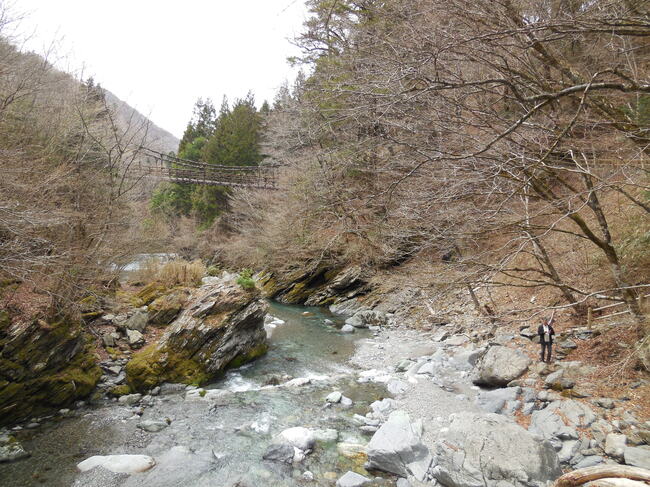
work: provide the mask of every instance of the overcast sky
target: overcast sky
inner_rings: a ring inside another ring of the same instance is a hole
[[[286,63],[287,56],[296,54],[296,48],[287,40],[299,33],[306,15],[304,0],[61,0],[16,0],[15,9],[28,13],[21,25],[21,32],[34,33],[27,45],[32,50],[41,51],[54,39],[60,40],[58,52],[67,57],[58,65],[77,72],[83,67],[84,77],[92,76],[105,87],[152,119],[158,125],[180,137],[191,115],[194,103],[198,97],[211,97],[218,109],[224,94],[231,99],[244,96],[250,88],[254,92],[259,106],[264,99],[272,100],[275,92],[285,79],[292,80],[296,73]]]

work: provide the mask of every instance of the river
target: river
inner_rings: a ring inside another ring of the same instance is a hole
[[[0,485],[7,487],[46,485],[51,486],[206,486],[231,487],[322,485],[333,485],[335,479],[350,469],[360,469],[357,462],[337,452],[336,442],[320,442],[302,463],[291,466],[262,460],[262,455],[275,436],[285,428],[297,426],[338,430],[338,442],[363,443],[369,441],[352,421],[353,413],[365,414],[370,403],[387,395],[384,386],[358,383],[348,360],[354,352],[355,341],[368,334],[364,329],[350,336],[339,331],[342,320],[321,309],[271,303],[269,313],[286,322],[273,330],[268,354],[253,363],[229,372],[221,379],[204,388],[223,390],[215,401],[200,397],[187,401],[184,391],[155,397],[150,407],[146,407],[141,418],[133,413],[136,408],[112,402],[75,410],[72,417],[47,421],[39,429],[19,431],[18,438],[32,457],[13,463],[0,465]],[[83,474],[77,472],[75,464],[91,456],[108,454],[146,454],[155,458],[158,464],[148,472],[128,476],[108,473],[99,469]],[[263,387],[273,375],[312,378],[312,384],[299,387]],[[326,407],[325,397],[333,390],[339,390],[355,402],[350,409],[337,405]],[[171,419],[171,425],[158,433],[144,432],[135,426],[142,420],[160,420]],[[303,477],[305,471],[313,472],[315,480],[308,483]]]

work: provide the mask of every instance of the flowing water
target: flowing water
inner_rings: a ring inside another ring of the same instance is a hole
[[[225,377],[205,388],[222,390],[190,401],[181,393],[158,396],[153,406],[145,409],[142,419],[132,413],[135,408],[113,403],[77,410],[74,416],[45,424],[38,429],[21,432],[19,438],[25,448],[32,453],[31,458],[0,466],[0,485],[6,487],[39,485],[58,486],[213,486],[268,486],[333,485],[333,480],[349,469],[359,468],[355,461],[339,454],[335,442],[318,444],[301,464],[285,465],[262,460],[262,455],[276,434],[289,427],[332,428],[339,432],[338,442],[363,443],[368,441],[352,422],[353,413],[365,414],[370,402],[386,396],[385,388],[377,385],[356,383],[355,375],[347,363],[354,350],[354,341],[364,334],[345,335],[339,332],[341,320],[320,309],[271,304],[270,313],[286,322],[273,330],[268,354],[253,363],[227,373]],[[78,474],[76,464],[91,455],[125,454],[148,454],[156,459],[158,465],[148,472],[129,476],[112,474],[96,469],[92,473]],[[265,386],[271,376],[311,377],[312,384],[298,387]],[[353,408],[345,409],[338,405],[326,408],[324,399],[331,390],[339,390],[354,401]],[[157,433],[148,433],[135,427],[141,419],[161,420],[167,418],[172,421],[169,427]],[[307,482],[301,477],[307,469],[314,474],[315,481]]]

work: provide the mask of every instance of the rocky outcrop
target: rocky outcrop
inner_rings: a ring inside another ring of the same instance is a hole
[[[360,267],[352,267],[344,269],[338,268],[333,268],[321,265],[313,269],[307,271],[303,269],[281,276],[266,274],[260,276],[259,282],[265,295],[287,304],[303,304],[311,306],[327,306],[343,300],[351,298],[366,290],[367,278]]]
[[[493,414],[460,413],[455,415],[444,437],[435,443],[433,451],[434,461],[433,476],[443,485],[450,487],[470,487],[479,486],[492,487],[508,485],[518,487],[545,486],[562,474],[557,454],[550,443],[538,439],[511,420],[501,415]]]
[[[150,345],[135,354],[126,366],[127,381],[133,390],[145,391],[163,382],[178,382],[192,384],[201,384],[216,376],[228,367],[236,367],[265,353],[267,349],[266,334],[263,325],[266,307],[256,291],[245,291],[232,280],[223,279],[204,285],[192,292],[186,307],[168,328],[158,342]]]
[[[63,408],[77,400],[90,394],[99,380],[102,374],[87,346],[86,339],[80,323],[64,319],[51,322],[36,320],[25,323],[14,323],[5,312],[4,319],[0,319],[0,424],[10,424],[49,412],[53,409]]]
[[[520,351],[504,346],[492,346],[479,361],[476,366],[473,381],[476,385],[497,386],[504,386],[523,375],[527,370],[531,363],[530,358]]]

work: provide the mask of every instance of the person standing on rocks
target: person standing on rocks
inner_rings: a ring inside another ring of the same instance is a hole
[[[541,355],[540,360],[543,362],[551,363],[551,360],[553,337],[555,333],[552,324],[554,323],[554,319],[552,316],[548,321],[544,321],[539,325],[538,330],[538,334],[540,339],[541,351]],[[546,354],[546,360],[544,359]]]

